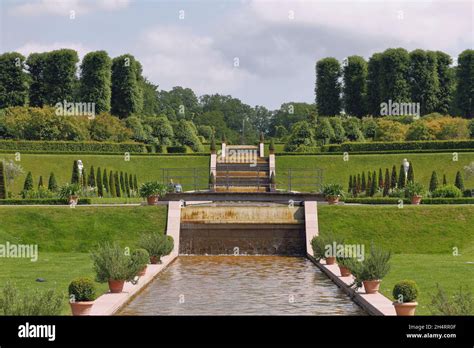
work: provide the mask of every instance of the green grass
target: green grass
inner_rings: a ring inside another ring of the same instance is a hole
[[[368,253],[371,243],[393,252],[390,272],[381,284],[381,292],[391,300],[393,287],[399,280],[410,279],[416,281],[420,289],[419,304],[416,314],[423,315],[432,314],[428,307],[431,301],[431,295],[435,293],[437,283],[441,285],[447,293],[453,294],[462,285],[474,292],[474,263],[466,263],[474,261],[474,206],[405,206],[402,210],[395,206],[326,206],[318,207],[320,234],[330,233],[344,238],[346,243],[364,244]],[[453,254],[457,249],[459,256]]]
[[[42,290],[53,289],[60,293],[64,294],[62,310],[62,314],[66,315],[70,315],[70,309],[68,304],[67,291],[70,281],[77,277],[89,277],[94,280],[95,275],[92,268],[92,262],[88,253],[61,252],[41,252],[37,261],[32,263],[29,259],[22,259],[6,258],[1,261],[2,267],[0,267],[0,284],[4,285],[6,281],[10,281],[18,287],[21,292],[27,292],[36,289]],[[96,283],[97,295],[101,294],[107,291],[108,285],[104,283]],[[36,282],[37,278],[43,278],[46,282]]]
[[[366,175],[368,171],[376,171],[378,176],[379,167],[383,169],[383,175],[385,175],[385,168],[389,168],[390,173],[393,165],[396,165],[397,173],[404,158],[413,163],[415,180],[421,183],[428,188],[431,175],[433,170],[436,170],[440,184],[445,173],[448,183],[454,184],[455,176],[457,171],[463,172],[463,167],[474,161],[474,152],[458,153],[458,161],[453,161],[452,151],[448,153],[396,154],[349,155],[349,161],[344,161],[342,155],[298,156],[277,156],[276,159],[277,184],[279,188],[286,189],[288,184],[287,179],[281,175],[290,168],[301,168],[310,169],[319,168],[323,169],[323,183],[337,183],[342,185],[346,191],[349,180],[349,175],[359,174],[365,171]],[[464,179],[466,188],[474,188],[474,177]],[[307,184],[293,188],[300,191],[304,189],[309,190],[314,190],[314,187]],[[307,183],[310,181],[307,179],[293,179],[293,183]]]
[[[21,244],[38,244],[39,252],[89,252],[98,242],[109,241],[118,241],[124,246],[134,247],[139,234],[155,231],[165,231],[167,206],[123,207],[95,207],[79,206],[75,208],[65,207],[9,207],[1,206],[0,211],[1,220],[0,229],[0,243],[7,242]]]
[[[91,203],[92,204],[132,204],[141,203],[145,201],[143,198],[137,197],[130,197],[132,198],[124,197],[109,198],[95,197],[90,197]]]
[[[129,161],[125,161],[124,156],[118,155],[87,155],[77,154],[69,155],[63,154],[59,155],[49,154],[21,154],[21,161],[17,163],[23,167],[25,174],[15,179],[13,189],[8,189],[17,195],[22,189],[26,175],[30,170],[33,175],[35,185],[37,185],[40,175],[43,175],[43,182],[47,185],[48,179],[51,172],[55,173],[56,179],[59,185],[63,185],[71,180],[73,161],[78,159],[82,160],[86,170],[87,175],[89,175],[90,168],[93,164],[96,172],[99,166],[108,170],[127,172],[129,174],[137,175],[138,184],[151,180],[163,180],[163,175],[162,168],[185,168],[190,169],[197,168],[206,169],[200,172],[204,172],[207,176],[209,165],[209,157],[205,156],[131,156]],[[179,180],[175,178],[175,182],[179,181],[182,183],[185,190],[193,190],[193,180],[189,178]],[[197,184],[207,186],[208,182],[208,177],[199,180]],[[185,174],[173,170],[170,174],[170,178]],[[14,159],[14,155],[4,154],[0,154],[0,158]],[[189,171],[184,175],[190,175]]]

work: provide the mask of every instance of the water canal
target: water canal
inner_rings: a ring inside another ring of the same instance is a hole
[[[181,256],[158,276],[143,292],[118,313],[118,315],[365,315],[364,311],[355,304],[308,259],[301,257],[269,256]]]

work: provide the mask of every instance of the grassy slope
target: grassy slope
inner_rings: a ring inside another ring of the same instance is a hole
[[[340,183],[347,190],[349,175],[376,170],[378,176],[378,169],[381,167],[385,176],[385,168],[389,168],[390,172],[393,165],[397,166],[397,173],[404,157],[413,164],[415,180],[421,182],[426,188],[428,187],[432,171],[436,169],[440,183],[444,174],[446,174],[448,183],[454,183],[456,172],[459,170],[463,172],[463,167],[474,161],[474,152],[466,153],[458,153],[458,162],[452,161],[453,156],[451,152],[448,153],[404,154],[384,154],[362,155],[350,155],[348,161],[344,161],[342,155],[300,156],[277,156],[276,162],[277,168],[277,183],[279,183],[281,188],[286,188],[287,182],[280,177],[280,182],[278,173],[282,173],[289,168],[304,168],[308,169],[317,168],[323,168],[323,183]],[[474,188],[474,177],[465,180],[465,187]],[[296,190],[302,190],[298,186]]]
[[[0,207],[1,222],[0,227],[0,243],[38,244],[39,252],[38,260],[34,263],[27,259],[4,258],[0,259],[0,284],[4,284],[7,280],[11,280],[23,291],[28,291],[34,288],[45,289],[54,288],[61,292],[66,292],[69,282],[76,277],[87,276],[94,278],[89,252],[99,241],[117,241],[124,247],[134,248],[140,234],[153,231],[165,231],[167,206],[149,207],[91,207],[79,206],[73,209],[66,207]],[[107,284],[97,284],[99,294],[107,291]],[[69,308],[65,297],[63,308],[63,314],[69,314]],[[36,282],[36,278],[45,278],[46,282]]]
[[[456,291],[460,285],[466,286],[474,292],[474,264],[466,262],[474,262],[474,206],[422,206],[418,207],[406,206],[402,210],[396,207],[368,206],[319,206],[319,225],[321,234],[330,232],[344,237],[348,243],[363,243],[367,253],[371,242],[394,252],[390,272],[381,284],[381,290],[384,295],[391,298],[394,284],[402,279],[411,279],[416,281],[420,288],[419,306],[417,310],[418,314],[425,315],[431,314],[428,305],[438,283],[449,293]],[[460,256],[453,256],[453,247],[458,247]]]
[[[69,182],[71,178],[73,161],[79,159],[83,161],[88,176],[91,164],[97,172],[99,165],[102,169],[122,171],[132,174],[136,174],[139,184],[149,180],[162,180],[162,168],[205,168],[207,173],[209,166],[209,157],[203,156],[131,156],[130,161],[125,161],[124,156],[116,155],[56,155],[22,154],[19,164],[23,167],[25,174],[16,179],[13,188],[13,192],[18,193],[23,187],[24,180],[28,171],[32,172],[35,184],[37,183],[41,174],[43,177],[43,182],[47,184],[50,172],[54,172],[59,185]],[[13,159],[13,155],[0,154],[0,158],[4,158]],[[193,182],[190,180],[179,180],[184,184]],[[184,189],[192,189],[192,187],[184,185]],[[207,185],[208,180],[204,178],[203,182]],[[171,175],[177,175],[175,171]]]

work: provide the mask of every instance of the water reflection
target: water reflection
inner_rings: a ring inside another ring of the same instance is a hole
[[[121,311],[120,315],[366,315],[363,311],[356,305],[314,265],[308,259],[297,257],[267,256],[180,256],[176,261],[158,276],[156,280],[125,308]]]

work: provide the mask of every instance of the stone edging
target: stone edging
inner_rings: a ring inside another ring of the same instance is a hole
[[[380,293],[372,294],[366,294],[364,288],[360,288],[356,291],[354,288],[350,287],[354,279],[352,275],[348,277],[341,277],[338,265],[337,264],[331,265],[326,265],[324,260],[318,263],[314,257],[307,253],[307,257],[343,291],[356,303],[370,315],[381,316],[394,316],[396,313],[392,301],[387,298]]]

